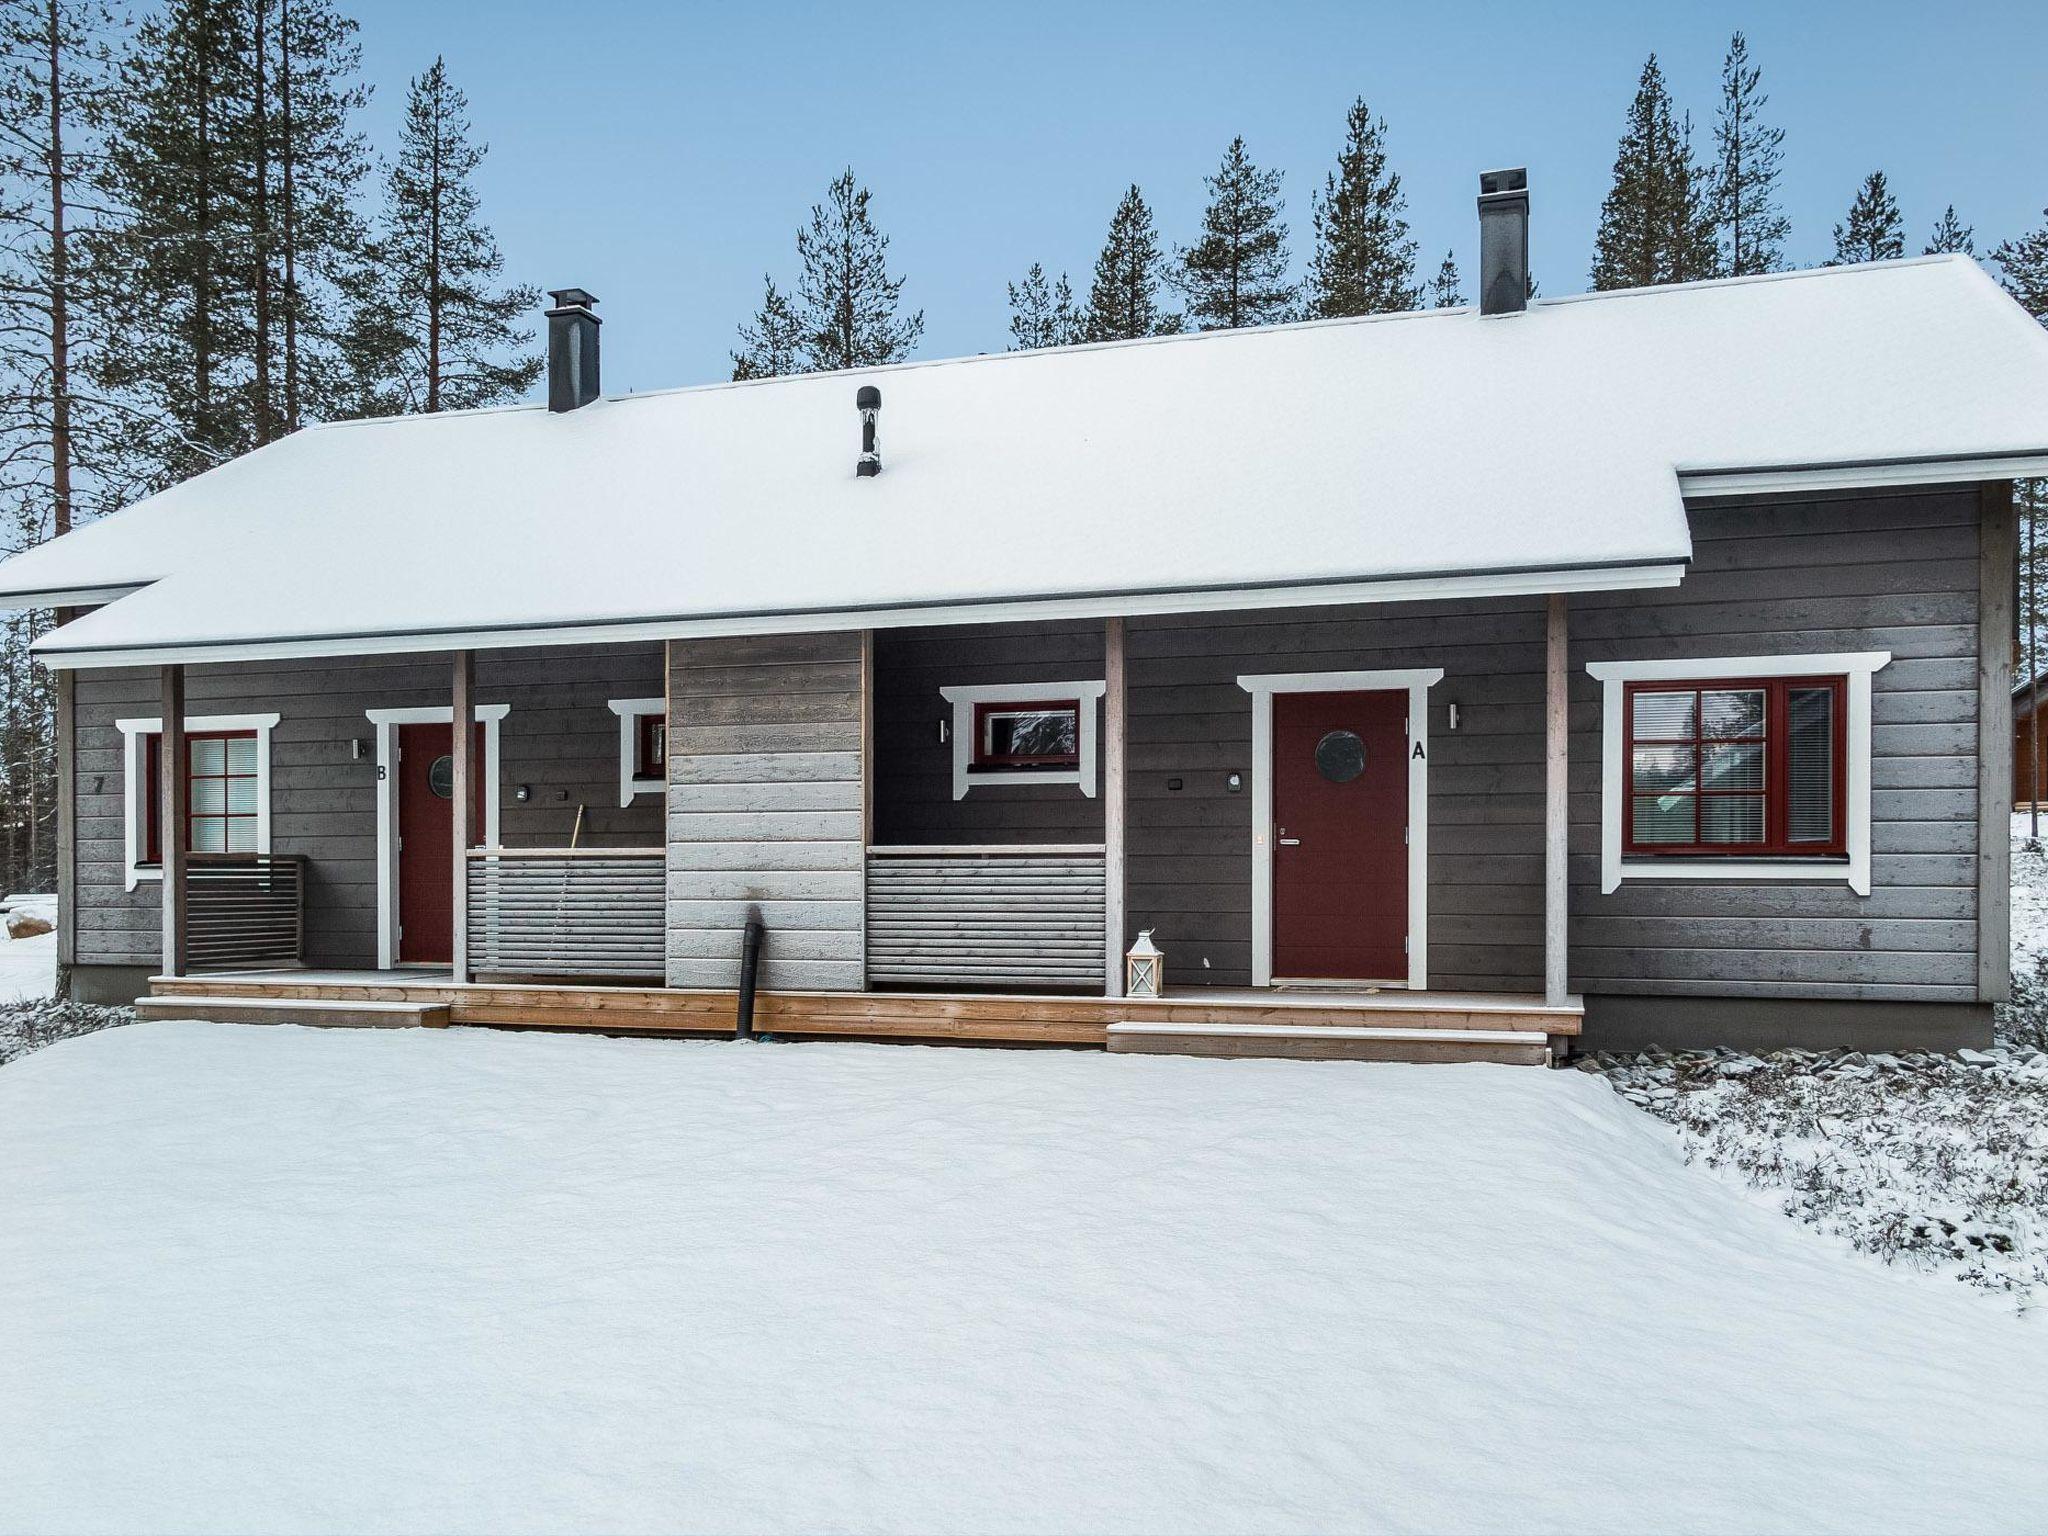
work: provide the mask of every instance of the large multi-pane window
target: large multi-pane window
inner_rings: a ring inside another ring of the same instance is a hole
[[[1629,854],[1828,856],[1844,854],[1846,839],[1844,792],[1846,682],[1842,677],[1629,683],[1625,699],[1629,801],[1624,818],[1624,847]]]
[[[258,739],[254,731],[192,733],[187,739],[187,851],[193,853],[248,853],[258,851],[259,791]],[[147,862],[162,862],[161,796],[162,772],[161,735],[147,736]]]

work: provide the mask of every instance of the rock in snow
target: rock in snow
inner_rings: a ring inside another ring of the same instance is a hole
[[[565,1531],[1987,1530],[2037,1528],[2048,1501],[2048,1326],[1968,1288],[1866,1259],[1683,1161],[1674,1137],[1587,1075],[1514,1068],[1203,1061],[1074,1053],[614,1040],[458,1031],[323,1031],[145,1023],[58,1043],[0,1072],[0,1530]]]

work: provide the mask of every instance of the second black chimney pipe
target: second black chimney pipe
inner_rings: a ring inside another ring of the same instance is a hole
[[[1527,309],[1529,274],[1528,243],[1529,203],[1526,168],[1481,172],[1478,205],[1480,224],[1480,261],[1478,277],[1481,315],[1493,315],[1519,312]]]
[[[548,326],[548,401],[550,412],[569,412],[596,400],[600,393],[598,329],[602,321],[592,311],[598,299],[579,287],[549,291],[555,305],[546,311]]]

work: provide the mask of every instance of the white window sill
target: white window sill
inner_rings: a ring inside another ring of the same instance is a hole
[[[1619,871],[1620,882],[1666,880],[1763,882],[1774,881],[1830,881],[1854,885],[1855,867],[1849,859],[1835,858],[1821,860],[1723,859],[1623,859]]]
[[[635,778],[630,780],[629,791],[631,795],[658,793],[664,790],[666,784],[659,778]]]
[[[967,788],[991,787],[1009,784],[1044,785],[1083,785],[1081,769],[977,769],[969,767],[966,778]]]

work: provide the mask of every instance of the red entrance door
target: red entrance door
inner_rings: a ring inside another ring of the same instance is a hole
[[[1272,974],[1277,978],[1377,981],[1404,980],[1408,973],[1408,768],[1407,693],[1403,691],[1275,694],[1273,704]]]
[[[452,726],[448,724],[408,724],[398,726],[397,811],[399,838],[398,957],[401,963],[447,964],[451,961],[453,897]],[[474,823],[479,839],[485,822],[484,727],[476,726]]]

